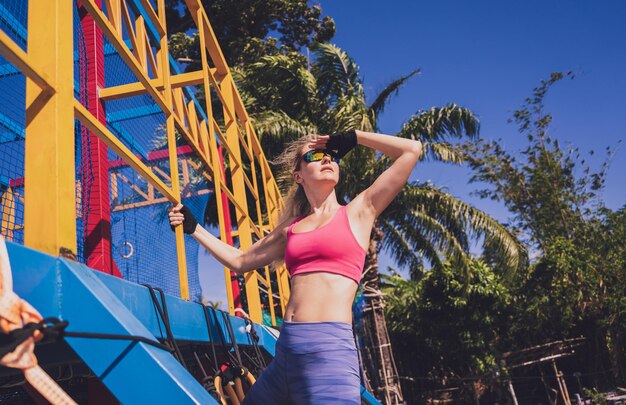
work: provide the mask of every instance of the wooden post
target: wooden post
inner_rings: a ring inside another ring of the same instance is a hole
[[[567,405],[571,405],[571,403],[565,382],[563,378],[562,379],[563,375],[557,368],[555,360],[552,360],[552,365],[555,372],[556,377],[560,392],[565,404]]]
[[[508,379],[508,383],[507,385],[512,398],[513,402],[514,405],[519,405],[517,400],[512,381],[509,377]]]

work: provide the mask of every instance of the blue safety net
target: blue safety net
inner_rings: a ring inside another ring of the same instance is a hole
[[[24,187],[25,107],[26,79],[20,70],[0,55],[0,113],[0,207],[1,211],[0,232],[8,240],[18,243],[24,243]],[[28,5],[28,1],[16,1],[0,0],[0,29],[12,39],[17,45],[26,51],[27,41],[26,25]]]
[[[173,232],[169,228],[167,217],[168,202],[158,188],[152,187],[142,175],[110,150],[104,155],[94,156],[92,152],[98,141],[79,121],[75,120],[74,140],[75,152],[77,260],[88,264],[93,248],[96,223],[89,223],[94,217],[93,200],[98,198],[99,187],[107,183],[110,209],[111,257],[115,267],[124,278],[134,282],[150,284],[174,295],[180,295],[178,263]],[[24,243],[24,165],[25,155],[26,77],[17,67],[0,57],[0,220],[0,231],[7,239],[17,243]],[[171,187],[169,156],[164,114],[151,95],[143,94],[104,102],[106,126],[117,139],[148,166],[164,185]],[[198,218],[202,218],[212,187],[188,145],[179,138],[179,171],[184,203],[189,206]],[[74,2],[73,30],[74,58],[74,92],[76,100],[89,110],[89,67],[96,63],[93,52],[89,52],[81,22],[86,13]],[[0,29],[25,51],[27,51],[28,1],[0,0]],[[138,78],[121,58],[117,49],[103,36],[101,51],[104,55],[105,87],[109,87],[138,82]],[[194,300],[201,300],[201,289],[198,277],[198,245],[192,238],[187,236],[185,249],[190,297]],[[105,174],[94,170],[94,159],[104,159],[97,163],[109,166]],[[156,77],[149,62],[145,73],[150,78]],[[158,44],[152,41],[153,55],[157,57]],[[131,8],[130,13],[133,20],[136,11]],[[127,38],[126,43],[131,48],[131,42]]]

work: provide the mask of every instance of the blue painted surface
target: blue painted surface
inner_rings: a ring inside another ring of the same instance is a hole
[[[166,338],[165,328],[156,310],[153,305],[147,288],[100,272],[93,272],[134,315],[155,336],[159,338]],[[203,311],[200,304],[186,301],[171,295],[165,294],[167,307],[169,313],[171,329],[175,339],[193,341],[210,342]],[[243,345],[249,345],[253,342],[245,329],[245,321],[241,318],[230,316],[236,342]],[[275,338],[264,328],[255,323],[255,329],[259,337],[259,346],[263,347],[272,357],[275,353]],[[226,326],[219,313],[217,317],[225,343],[232,343],[226,331]],[[211,330],[216,342],[220,343],[217,325],[211,325]]]
[[[8,243],[7,247],[12,265],[15,292],[28,301],[45,317],[54,316],[69,321],[68,331],[109,333],[144,336],[154,340],[153,335],[93,271],[81,264],[52,257],[19,245]],[[121,403],[182,403],[213,404],[217,403],[171,354],[161,349],[142,343],[101,339],[67,338],[67,342],[117,398]]]
[[[364,403],[368,405],[382,405],[372,394],[365,390],[365,388],[361,386],[361,398]]]

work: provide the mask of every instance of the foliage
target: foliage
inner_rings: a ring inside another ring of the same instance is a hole
[[[417,281],[404,279],[398,275],[383,276],[387,286],[383,289],[387,306],[386,314],[395,349],[406,348],[400,356],[405,375],[428,377],[442,382],[461,377],[481,375],[491,370],[496,364],[494,347],[502,328],[504,312],[511,299],[510,294],[500,278],[484,262],[472,260],[469,281],[463,278],[459,269],[449,262],[434,268]],[[407,356],[411,356],[411,361],[403,361]]]
[[[465,157],[474,173],[471,181],[487,183],[491,187],[476,192],[481,197],[503,202],[513,215],[511,226],[514,231],[521,233],[526,241],[541,249],[557,237],[572,238],[584,223],[592,216],[598,202],[598,192],[604,185],[608,159],[598,172],[593,172],[581,156],[579,149],[571,146],[563,148],[558,140],[549,135],[548,130],[553,117],[544,111],[544,99],[549,89],[557,82],[565,78],[573,78],[573,74],[569,73],[554,73],[534,89],[533,96],[526,99],[523,108],[514,112],[513,120],[518,124],[520,133],[527,138],[528,146],[516,156],[505,149],[501,140],[464,144]],[[608,149],[609,156],[613,150]]]
[[[514,349],[552,340],[584,335],[589,343],[586,348],[588,363],[584,366],[596,380],[591,383],[624,383],[626,375],[624,371],[626,338],[625,322],[623,315],[625,308],[626,256],[625,209],[614,212],[604,207],[600,197],[613,148],[607,148],[608,157],[597,171],[592,171],[575,146],[562,147],[558,141],[548,134],[552,116],[544,111],[544,100],[549,89],[560,80],[573,77],[572,73],[553,73],[549,79],[542,81],[521,109],[514,112],[514,120],[529,144],[517,156],[505,150],[501,141],[481,141],[464,147],[464,156],[474,171],[473,180],[486,183],[489,187],[478,192],[481,197],[502,201],[513,215],[511,226],[536,252],[535,263],[512,286],[513,304],[507,334],[503,336],[503,346]],[[500,265],[487,244],[484,257],[495,269]]]
[[[606,403],[607,395],[603,393],[598,392],[596,388],[590,389],[583,388],[583,393],[585,397],[590,399],[592,404],[602,404]]]
[[[328,16],[322,17],[320,5],[308,5],[307,0],[203,0],[201,3],[206,11],[223,53],[230,66],[239,66],[251,63],[266,55],[294,53],[314,42],[327,42],[335,35],[335,22]],[[187,36],[189,28],[194,27],[193,19],[182,0],[166,0],[168,31],[174,57],[187,59],[191,62],[193,71],[198,68],[196,61],[200,60],[197,35]],[[181,9],[185,9],[184,14],[180,14]]]

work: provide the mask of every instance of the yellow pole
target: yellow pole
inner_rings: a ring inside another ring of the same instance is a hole
[[[179,180],[178,162],[175,126],[175,118],[174,114],[168,114],[166,120],[166,125],[168,144],[169,158],[171,177],[171,185],[173,193],[177,198],[181,199]],[[184,235],[182,226],[177,226],[175,233],[178,263],[179,277],[180,295],[182,299],[189,300],[189,296],[188,277],[186,263],[186,254],[184,242]],[[159,73],[163,81],[165,102],[173,110],[172,89],[170,79],[170,71],[167,32],[160,39],[160,50],[158,51],[160,66]],[[158,0],[159,17],[161,20],[161,25],[165,28],[165,7],[164,0]]]
[[[207,136],[209,151],[208,156],[212,163],[214,184],[214,190],[217,206],[220,238],[223,242],[227,243],[224,215],[224,205],[222,201],[222,189],[221,184],[223,180],[217,145],[215,134],[216,124],[213,117],[210,82],[208,74],[209,69],[205,39],[205,28],[204,19],[202,18],[204,10],[201,8],[197,8],[197,15],[200,43],[201,57],[206,111],[208,116],[207,127]],[[231,270],[224,266],[223,270],[225,282],[225,288],[227,296],[227,300],[228,310],[230,314],[234,314],[235,307],[234,302],[234,298],[231,283]]]
[[[15,223],[16,219],[15,210],[15,199],[14,194],[11,187],[7,187],[9,188],[4,192],[0,198],[0,205],[2,208],[2,218],[0,222],[0,230],[4,231],[4,235],[8,241],[13,241],[14,234],[17,224]]]
[[[236,216],[240,248],[244,250],[248,248],[252,245],[252,241],[249,215],[247,211],[247,206],[246,187],[244,177],[240,143],[237,124],[235,119],[234,96],[234,83],[229,73],[220,83],[220,89],[224,102],[223,108],[224,114],[226,137],[228,143],[233,153],[229,156],[233,189],[234,194],[236,199],[246,212],[239,209],[236,210]],[[262,323],[262,315],[260,303],[260,298],[258,286],[257,273],[255,271],[244,274],[249,317],[255,322]]]
[[[30,0],[28,12],[28,55],[32,66],[39,72],[45,72],[53,92],[45,92],[29,78],[26,82],[25,198],[24,225],[24,244],[30,247],[54,255],[65,249],[75,254],[77,249],[76,232],[75,163],[74,148],[73,25],[73,2],[69,0]]]

